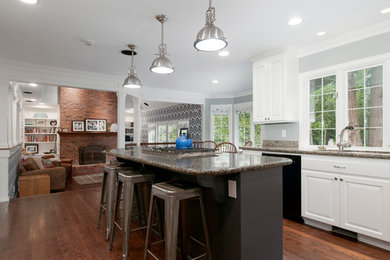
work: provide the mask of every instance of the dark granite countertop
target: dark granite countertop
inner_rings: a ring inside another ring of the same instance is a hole
[[[185,157],[180,158],[176,155],[161,153],[153,153],[143,152],[141,147],[133,147],[128,150],[122,149],[115,149],[105,152],[108,155],[160,168],[180,173],[191,175],[206,175],[210,176],[217,175],[224,175],[268,168],[278,167],[288,165],[292,163],[291,159],[277,157],[253,155],[238,153],[221,153],[214,156]]]
[[[341,152],[337,150],[314,150],[304,149],[289,147],[264,147],[239,147],[240,149],[245,150],[257,151],[272,152],[282,153],[303,154],[321,155],[328,156],[333,156],[354,157],[361,158],[382,159],[390,159],[390,152],[383,151],[364,151],[350,150],[346,149],[345,151]]]

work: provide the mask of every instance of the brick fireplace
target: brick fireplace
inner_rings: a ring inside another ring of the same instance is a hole
[[[63,130],[60,134],[60,154],[61,158],[73,159],[73,175],[91,174],[91,171],[102,171],[103,163],[97,163],[86,165],[80,165],[80,148],[91,146],[99,146],[104,147],[108,150],[117,147],[117,133],[107,132],[72,132],[72,121],[85,121],[85,119],[104,119],[107,123],[107,130],[112,123],[117,123],[117,96],[115,92],[91,90],[63,87],[59,87],[60,119],[60,126]],[[111,158],[106,158],[106,163]],[[63,132],[65,128],[68,132]]]

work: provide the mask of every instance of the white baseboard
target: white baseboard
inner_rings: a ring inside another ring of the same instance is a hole
[[[0,202],[8,202],[9,200],[9,198],[7,197],[2,197],[4,198],[0,198]]]
[[[365,243],[381,248],[386,250],[390,251],[390,243],[386,241],[385,241],[370,237],[360,234],[358,234],[358,240]]]
[[[332,231],[332,226],[328,224],[322,223],[318,221],[310,219],[303,217],[304,221],[305,224],[311,226],[324,230],[328,231]]]

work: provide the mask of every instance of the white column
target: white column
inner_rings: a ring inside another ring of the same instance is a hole
[[[125,148],[125,112],[126,94],[121,86],[118,91],[117,94],[117,117],[118,117],[117,121],[118,125],[117,142],[117,147],[120,148]]]
[[[135,142],[137,146],[139,146],[141,142],[141,134],[142,130],[141,119],[141,98],[135,97],[133,97],[134,111],[134,142]]]
[[[12,137],[9,134],[9,118],[10,114],[9,103],[9,81],[0,79],[0,112],[1,110],[0,117],[0,148],[9,148],[8,140]],[[0,150],[0,201],[8,201],[8,168],[9,150]]]

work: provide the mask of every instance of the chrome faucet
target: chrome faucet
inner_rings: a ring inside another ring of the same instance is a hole
[[[344,141],[344,132],[347,130],[352,130],[355,128],[352,126],[348,126],[344,128],[341,132],[339,136],[340,136],[339,142],[337,143],[337,147],[339,147],[339,151],[343,151],[344,148],[348,148],[352,146],[351,145],[348,141]]]

